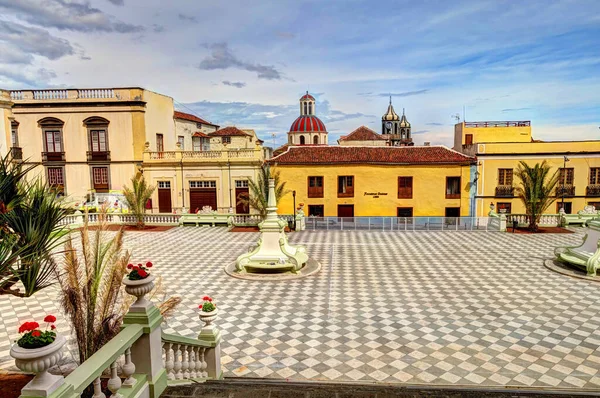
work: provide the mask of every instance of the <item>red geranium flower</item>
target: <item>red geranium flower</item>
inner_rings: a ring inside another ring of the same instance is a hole
[[[210,302],[214,301],[212,299],[212,298],[209,297],[208,300]]]
[[[147,262],[146,265],[147,268],[151,268],[153,266],[152,262]]]
[[[142,264],[140,263],[139,262],[138,267],[142,267]]]
[[[22,324],[19,329],[19,333],[28,332],[37,329],[39,326],[40,325],[36,322],[26,322]]]
[[[127,267],[128,269],[132,269],[133,268],[133,264],[128,264]]]
[[[53,323],[53,325],[51,325],[51,329],[54,330],[56,329],[56,327]]]
[[[142,269],[141,269],[139,270],[138,271],[138,275],[143,278],[147,277],[147,272]]]
[[[39,337],[41,336],[41,332],[39,330],[35,330],[32,332],[32,336],[35,337]]]
[[[209,301],[212,299],[208,296],[204,296],[203,299],[205,301]]]
[[[204,304],[202,304],[197,307],[200,309],[202,309],[203,305]]]
[[[56,317],[52,315],[48,315],[44,318],[44,322],[50,323],[54,323],[56,321]]]

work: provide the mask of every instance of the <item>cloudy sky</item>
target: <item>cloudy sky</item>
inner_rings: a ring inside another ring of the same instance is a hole
[[[298,113],[298,97],[308,89],[317,99],[317,112],[330,131],[330,142],[364,124],[379,132],[381,119],[391,93],[397,112],[405,108],[417,145],[425,141],[451,145],[453,115],[466,113],[466,120],[531,120],[536,139],[600,139],[600,0],[484,0],[462,1],[430,0],[307,0],[216,0],[0,0],[0,88],[90,87],[140,86],[174,97],[180,110],[194,113],[217,124],[256,129],[268,143],[285,141],[285,134]]]

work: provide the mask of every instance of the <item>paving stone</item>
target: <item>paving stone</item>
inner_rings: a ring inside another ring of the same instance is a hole
[[[223,268],[257,240],[258,233],[230,233],[224,228],[204,228],[184,227],[153,233],[127,232],[123,244],[131,250],[133,262],[151,260],[155,265],[152,271],[161,276],[168,294],[180,294],[184,300],[165,326],[165,332],[195,337],[202,326],[196,311],[202,296],[208,294],[215,298],[220,310],[215,324],[222,329],[223,368],[226,377],[268,378],[400,383],[426,383],[430,385],[515,386],[546,387],[550,385],[572,389],[598,388],[600,355],[600,297],[597,283],[561,275],[544,268],[543,260],[552,257],[554,246],[575,244],[582,239],[582,233],[526,235],[489,232],[423,232],[307,231],[290,234],[291,243],[305,245],[309,254],[322,264],[319,274],[303,279],[280,282],[261,282],[236,279],[225,274]],[[58,316],[58,330],[68,334],[69,327],[58,311],[56,288],[52,287],[26,299],[0,296],[0,342],[15,341],[20,322],[34,319],[40,321],[48,312]],[[7,342],[0,345],[0,369],[15,370]],[[62,366],[76,358],[74,345],[70,344]]]

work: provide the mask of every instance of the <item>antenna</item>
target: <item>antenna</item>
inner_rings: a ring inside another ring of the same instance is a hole
[[[463,105],[463,121],[466,120],[466,116],[465,112],[466,113],[465,109],[466,109],[465,105]]]
[[[460,114],[458,113],[455,114],[450,117],[455,119],[457,123],[460,122]]]
[[[271,136],[273,141],[273,149],[275,149],[276,143],[276,137],[277,133],[273,132],[272,134],[271,132]]]

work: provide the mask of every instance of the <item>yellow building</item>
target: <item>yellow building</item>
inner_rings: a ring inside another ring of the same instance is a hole
[[[470,215],[471,167],[475,159],[442,146],[395,147],[323,146],[291,146],[283,153],[269,160],[270,164],[281,172],[281,179],[287,183],[286,187],[296,192],[296,204],[304,203],[307,215],[348,217],[361,216],[398,216],[402,217],[423,216],[444,216],[453,217]],[[293,210],[293,196],[288,194],[278,204],[280,214],[290,214]]]
[[[223,129],[194,115],[175,111],[173,98],[140,88],[34,90],[0,91],[0,154],[13,153],[13,160],[42,165],[34,171],[56,189],[64,193],[73,202],[85,202],[93,198],[107,198],[115,191],[121,191],[135,173],[141,170],[149,183],[158,187],[152,198],[152,210],[168,212],[196,206],[210,205],[215,210],[228,211],[236,206],[234,193],[247,190],[247,180],[254,177],[264,158],[262,143],[252,130]]]
[[[474,200],[477,215],[482,216],[488,213],[491,202],[500,211],[517,214],[525,213],[525,209],[520,199],[516,198],[514,187],[518,185],[514,172],[521,160],[532,165],[546,160],[552,167],[552,173],[559,169],[559,184],[555,192],[556,203],[547,210],[547,214],[557,214],[562,204],[564,195],[564,208],[567,215],[582,210],[587,205],[593,205],[600,210],[600,141],[578,141],[544,142],[533,140],[530,121],[494,121],[492,122],[463,122],[455,125],[454,149],[468,155],[477,157],[477,189]]]

